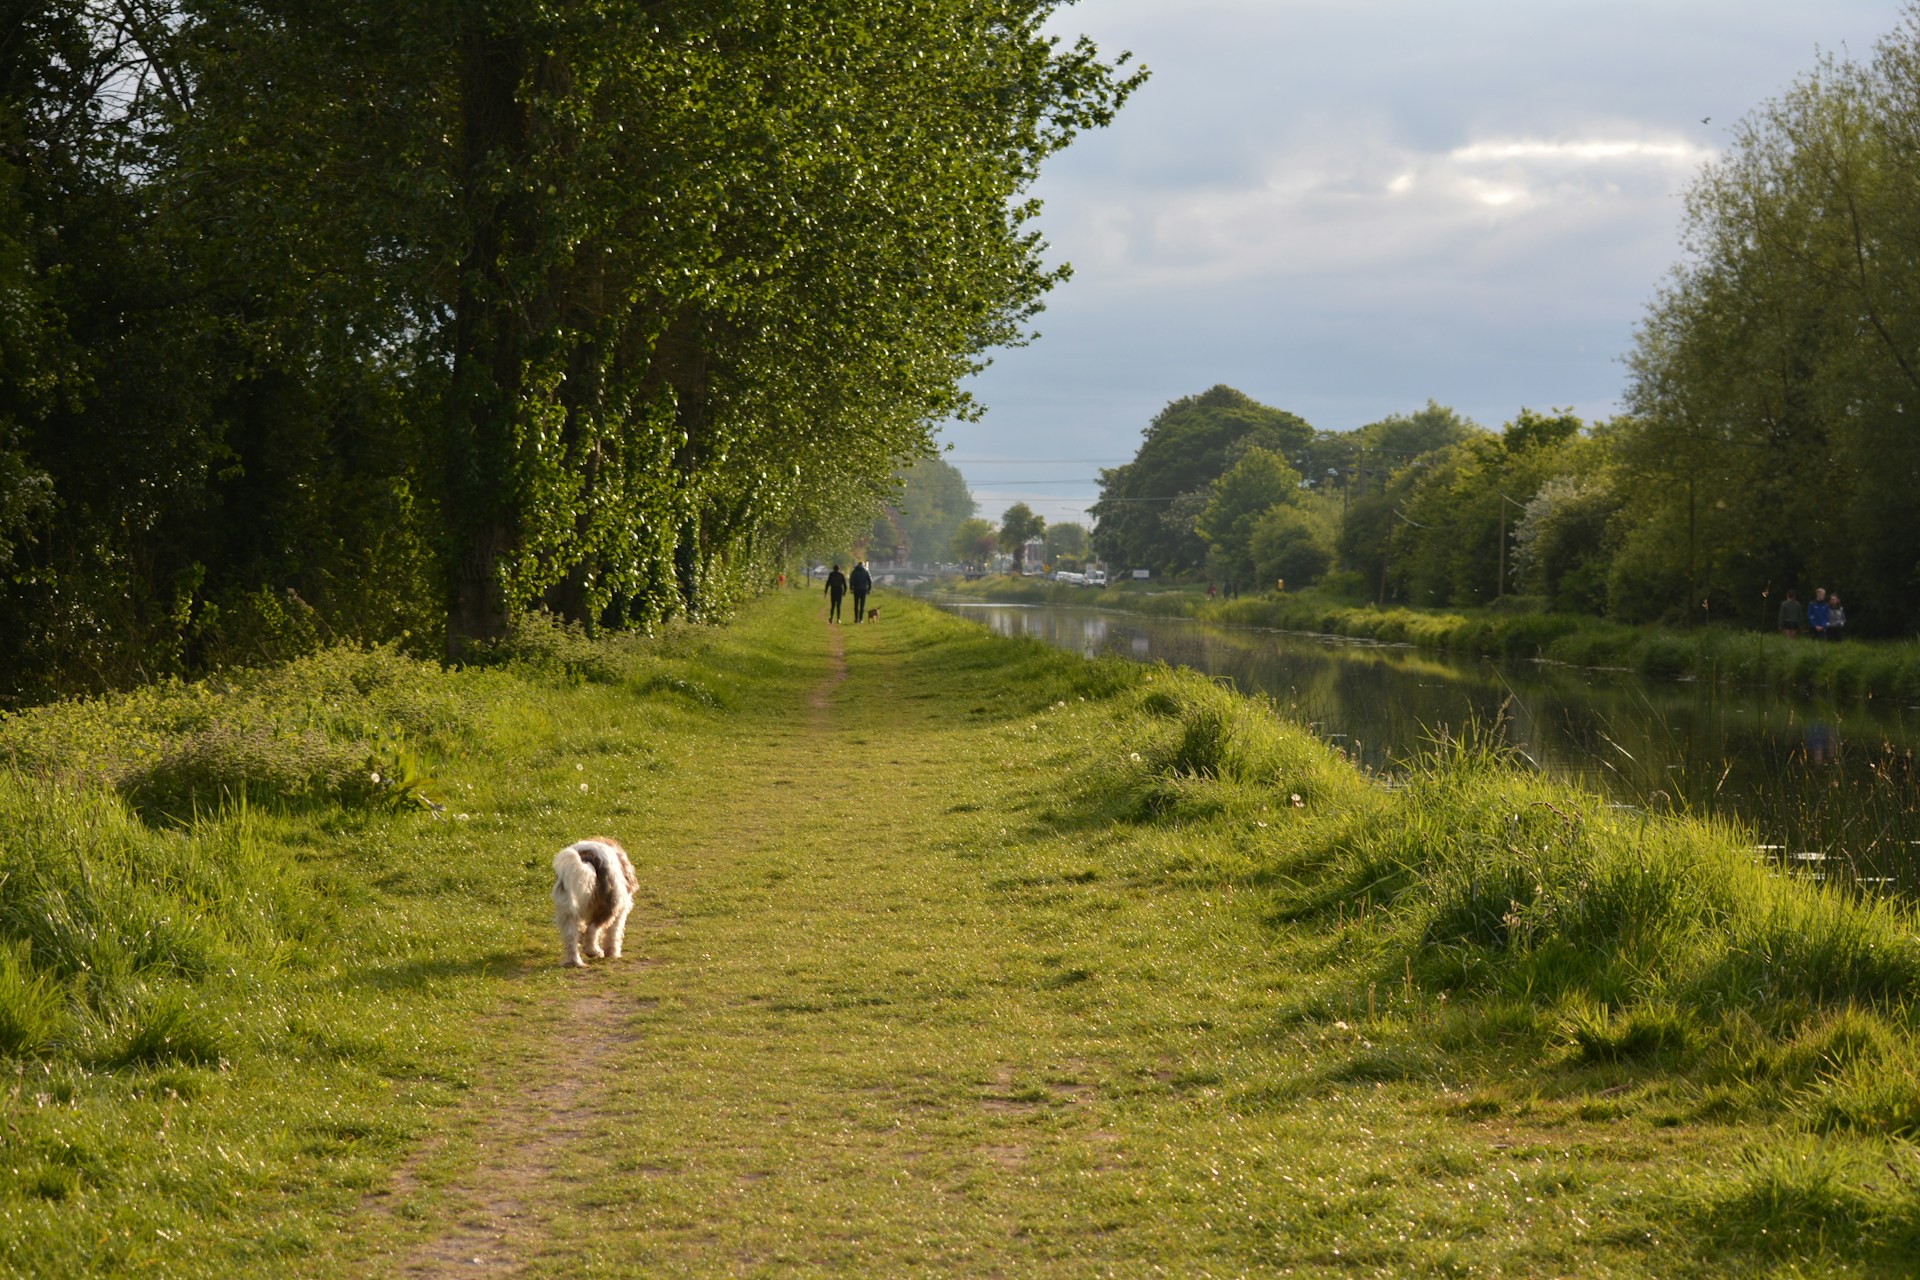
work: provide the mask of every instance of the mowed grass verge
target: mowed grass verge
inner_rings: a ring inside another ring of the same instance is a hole
[[[200,817],[159,816],[138,768],[102,766],[60,793],[24,784],[8,805],[48,805],[37,842],[9,834],[0,898],[27,1034],[13,1046],[0,1262],[27,1273],[328,1274],[434,1263],[485,1185],[516,1205],[509,1263],[529,1275],[1907,1274],[1920,1242],[1920,1074],[1910,998],[1920,959],[1912,915],[1781,880],[1748,863],[1737,833],[1656,818],[1626,820],[1468,744],[1438,752],[1406,788],[1385,790],[1269,710],[1186,673],[1082,661],[888,598],[878,625],[842,628],[847,679],[837,683],[816,600],[787,592],[727,629],[677,632],[664,643],[593,648],[548,635],[504,669],[353,682],[366,718],[321,726],[329,741],[401,742],[369,728],[411,707],[406,795],[309,780]],[[628,841],[644,881],[625,964],[557,971],[544,900],[551,850],[597,829]],[[20,922],[101,887],[103,916],[146,912],[111,935]],[[27,896],[14,881],[76,831],[85,866]],[[165,919],[190,919],[200,943],[141,946]],[[269,689],[224,695],[309,730]],[[218,756],[175,721],[159,754]],[[415,788],[447,807],[438,819],[408,808]]]

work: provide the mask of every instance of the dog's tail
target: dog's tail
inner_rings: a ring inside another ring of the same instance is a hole
[[[599,850],[591,845],[582,844],[567,847],[556,854],[553,864],[558,887],[575,905],[584,906],[596,893],[603,875]]]

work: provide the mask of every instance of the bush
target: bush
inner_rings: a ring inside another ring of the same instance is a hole
[[[172,681],[87,701],[51,705],[0,717],[0,762],[31,778],[114,789],[153,820],[190,821],[195,813],[234,803],[280,806],[338,803],[356,807],[418,805],[427,784],[427,758],[461,747],[477,720],[477,705],[465,686],[446,680],[438,666],[402,656],[394,649],[339,646],[272,669],[229,673],[191,684]]]

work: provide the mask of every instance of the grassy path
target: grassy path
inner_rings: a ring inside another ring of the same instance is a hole
[[[442,1170],[433,1201],[442,1226],[400,1259],[403,1274],[631,1274],[1037,1274],[1051,1257],[1085,1275],[1086,1247],[1114,1228],[1087,1214],[1080,1187],[1125,1165],[1118,1136],[1087,1102],[1097,1088],[1161,1072],[1162,1063],[1116,1060],[1110,1031],[1085,1017],[1090,973],[1069,963],[1075,930],[1054,905],[1012,913],[990,849],[954,839],[961,815],[983,812],[978,785],[955,788],[954,736],[981,732],[911,661],[915,644],[882,624],[858,628],[787,627],[784,639],[803,641],[782,659],[808,678],[783,681],[789,699],[751,708],[722,751],[682,769],[654,796],[647,830],[629,839],[644,881],[624,963],[556,977],[566,1015],[532,1019],[540,1037],[504,1043],[484,1111],[460,1138],[471,1164]]]
[[[1658,1231],[1630,1206],[1667,1160],[1696,1158],[1700,1133],[1677,1125],[1615,1124],[1645,1104],[1608,1079],[1519,1107],[1368,1040],[1355,1021],[1302,1017],[1330,980],[1358,990],[1316,928],[1274,928],[1260,897],[1222,877],[1166,874],[1167,834],[1076,818],[1058,740],[1042,751],[1032,689],[985,679],[977,641],[955,654],[904,622],[824,630],[803,603],[728,640],[752,647],[774,695],[731,713],[727,729],[651,794],[632,842],[643,885],[624,964],[530,975],[549,1005],[520,1019],[410,1212],[434,1226],[400,1258],[399,1275],[1113,1275],[1666,1273]],[[1083,706],[1061,697],[1046,712],[1056,738]]]

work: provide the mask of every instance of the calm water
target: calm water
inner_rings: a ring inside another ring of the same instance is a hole
[[[1535,663],[1507,664],[1458,659],[1401,646],[1058,607],[946,602],[943,606],[1007,635],[1031,635],[1089,656],[1104,654],[1184,665],[1269,697],[1373,769],[1391,774],[1437,734],[1499,723],[1505,740],[1541,769],[1580,781],[1622,804],[1734,816],[1752,829],[1756,845],[1798,874],[1858,880],[1870,888],[1920,892],[1920,779],[1913,753],[1920,740],[1920,711],[1817,700],[1687,682],[1661,682]]]

